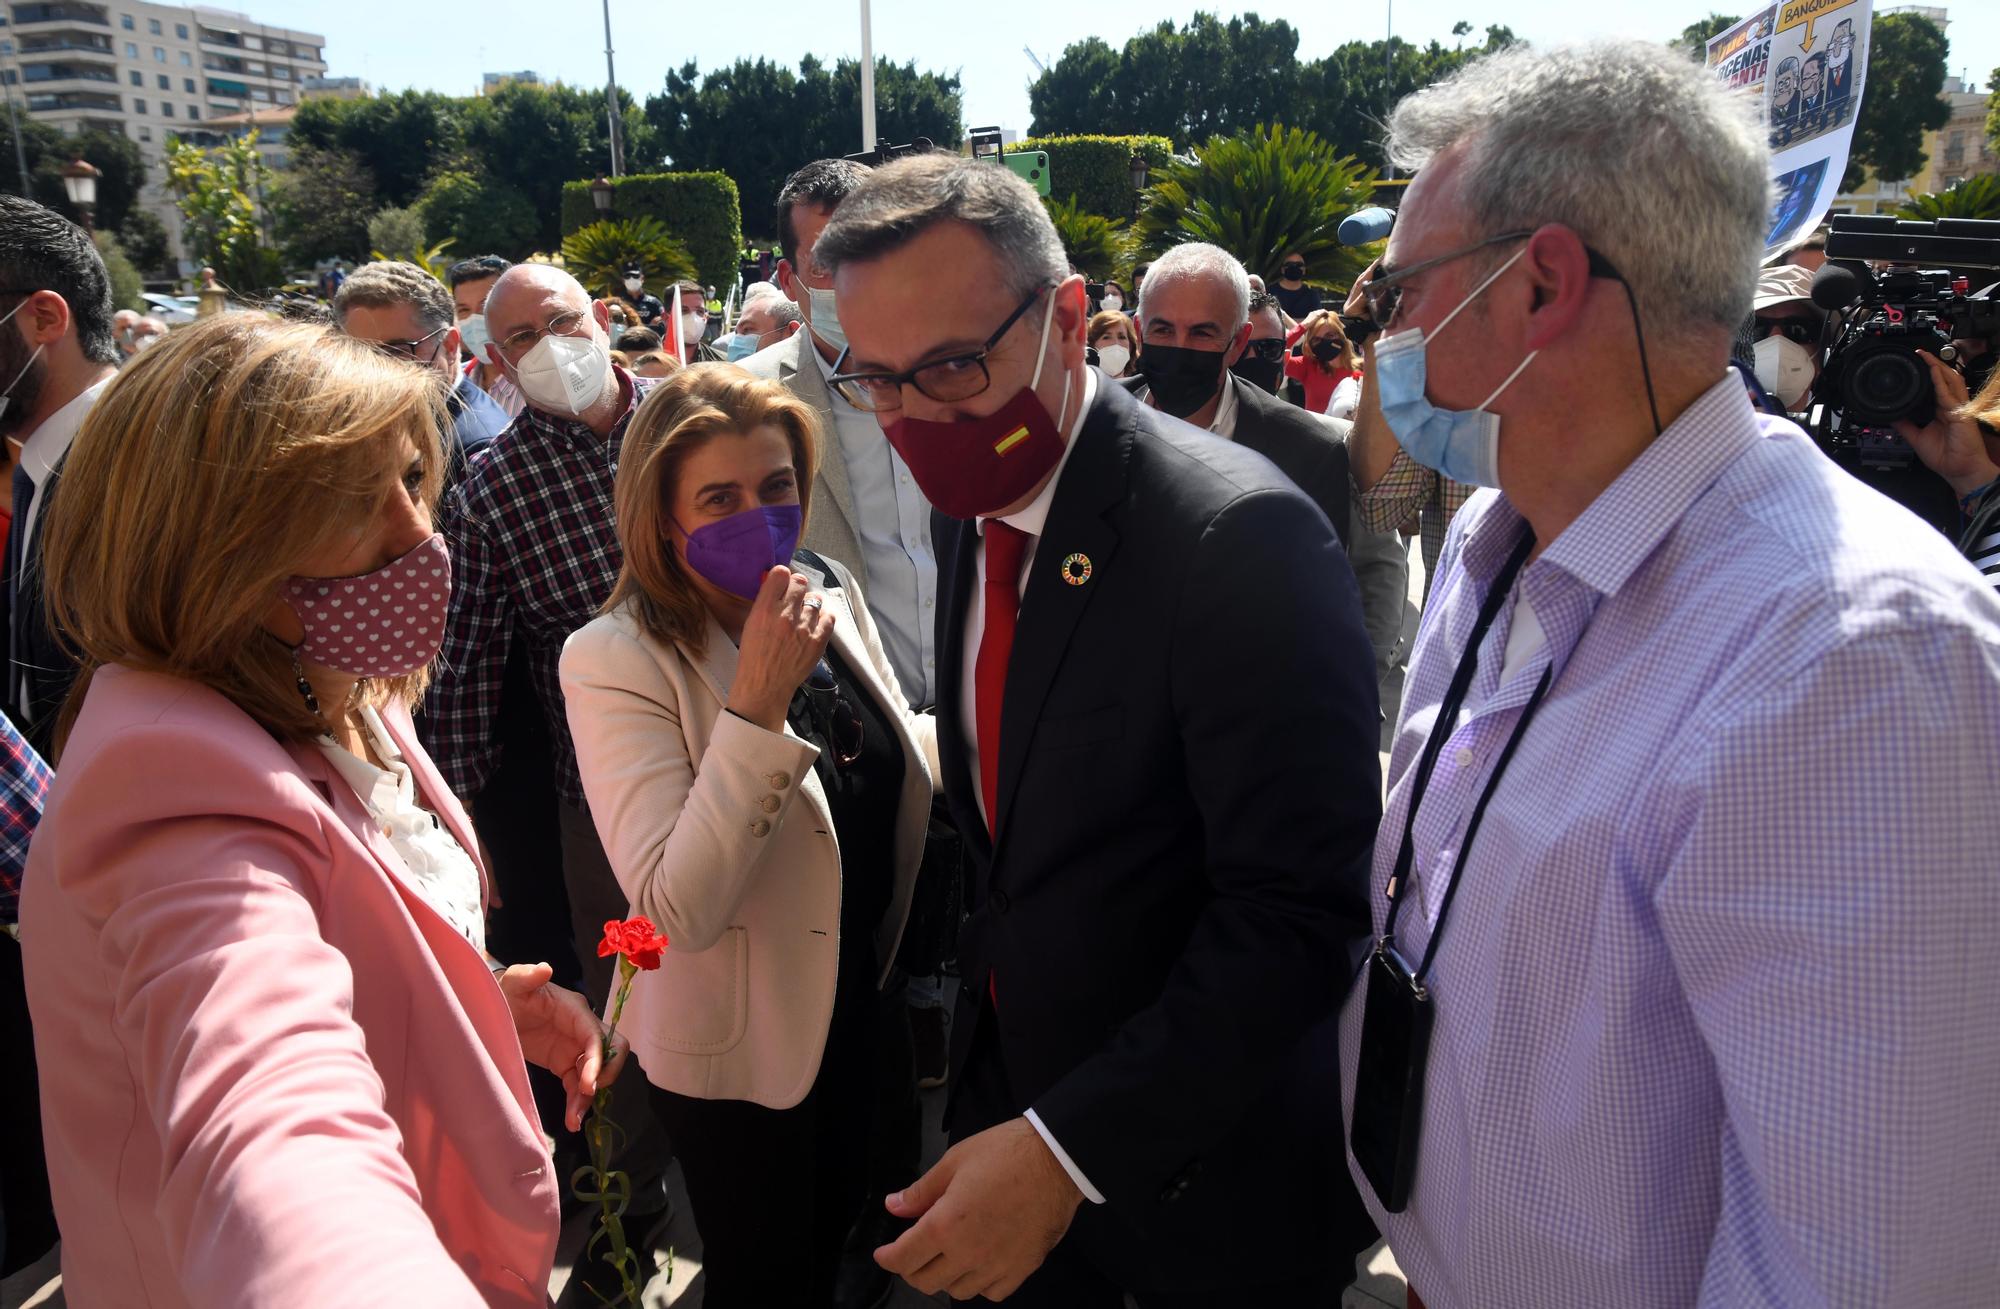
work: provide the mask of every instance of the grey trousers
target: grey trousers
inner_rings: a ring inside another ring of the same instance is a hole
[[[611,869],[592,820],[587,812],[566,803],[559,805],[563,876],[570,906],[575,947],[582,969],[584,995],[601,1015],[605,1012],[616,968],[616,958],[599,958],[595,952],[606,921],[628,917],[629,904]],[[664,1203],[663,1178],[672,1154],[667,1137],[651,1109],[646,1079],[635,1058],[629,1060],[613,1090],[607,1111],[612,1121],[624,1132],[623,1145],[611,1162],[631,1175],[634,1211],[644,1213],[657,1206],[650,1202],[656,1193]]]

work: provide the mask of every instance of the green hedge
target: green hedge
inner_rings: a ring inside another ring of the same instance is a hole
[[[1006,148],[1010,154],[1018,150],[1041,150],[1048,153],[1052,200],[1073,200],[1080,210],[1123,221],[1132,215],[1134,198],[1130,178],[1130,159],[1135,150],[1143,154],[1156,174],[1171,159],[1171,141],[1167,137],[1074,135],[1025,139]]]
[[[742,243],[739,194],[734,180],[719,171],[630,175],[614,180],[611,217],[624,219],[648,214],[660,220],[688,249],[705,282],[722,289],[736,282]],[[564,184],[561,217],[562,232],[565,237],[599,219],[587,181],[572,181]]]

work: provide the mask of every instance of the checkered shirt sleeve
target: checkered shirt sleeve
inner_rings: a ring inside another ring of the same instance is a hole
[[[48,767],[7,718],[0,716],[0,923],[12,924],[18,921],[19,896],[31,838],[38,823],[52,775]]]

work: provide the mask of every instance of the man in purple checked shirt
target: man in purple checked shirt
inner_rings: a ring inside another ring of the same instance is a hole
[[[1501,52],[1402,102],[1390,120],[1390,158],[1416,174],[1367,299],[1383,325],[1354,439],[1483,487],[1454,520],[1412,660],[1370,890],[1378,944],[1342,1015],[1343,1108],[1355,1178],[1415,1291],[1434,1309],[1529,1304],[1541,1309],[1991,1303],[2000,1290],[2000,870],[2000,603],[1948,541],[1828,462],[1792,423],[1755,414],[1726,366],[1732,334],[1748,313],[1771,202],[1767,147],[1755,111],[1664,46],[1621,43]]]

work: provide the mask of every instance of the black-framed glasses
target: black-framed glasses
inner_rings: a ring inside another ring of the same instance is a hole
[[[859,714],[841,690],[828,662],[823,657],[816,664],[799,689],[799,698],[803,700],[809,720],[828,745],[837,767],[844,769],[853,765],[860,756],[863,742],[863,724]]]
[[[434,360],[443,335],[450,330],[453,324],[448,323],[433,332],[415,340],[391,340],[366,342],[382,353],[410,362],[429,363]],[[431,349],[425,351],[427,344]]]
[[[1271,363],[1281,363],[1286,352],[1285,340],[1281,337],[1248,340],[1245,352],[1264,362]]]
[[[543,328],[523,328],[510,334],[498,343],[502,354],[511,362],[518,363],[520,358],[540,340],[547,336],[573,336],[582,322],[588,317],[587,311],[567,311],[552,317]]]
[[[966,400],[981,394],[992,384],[986,361],[996,346],[1030,307],[1056,284],[1048,283],[1029,293],[977,351],[927,362],[901,372],[841,372],[849,353],[844,348],[828,381],[857,409],[872,412],[886,412],[901,409],[903,387],[912,386],[928,398],[944,404]]]
[[[1467,246],[1373,277],[1361,287],[1370,315],[1377,327],[1388,328],[1399,308],[1404,286],[1408,278],[1497,244],[1526,239],[1534,235],[1533,230],[1515,230],[1489,237]]]
[[[1812,321],[1799,318],[1757,319],[1755,339],[1764,339],[1777,334],[1803,346],[1813,347],[1819,344],[1821,333],[1819,325]]]

